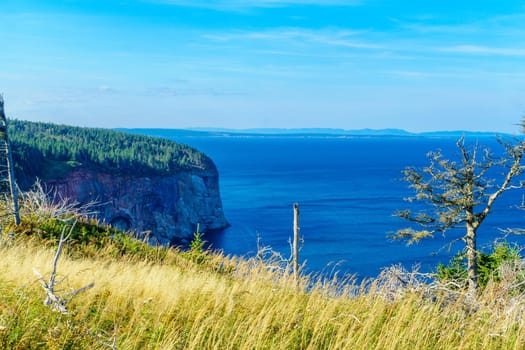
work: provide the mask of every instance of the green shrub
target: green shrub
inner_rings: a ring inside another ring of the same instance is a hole
[[[190,244],[189,250],[185,254],[190,260],[198,264],[203,264],[207,259],[208,252],[204,248],[206,242],[203,238],[203,233],[199,231],[199,225],[197,225],[197,229],[194,235],[193,239]]]
[[[497,282],[501,281],[501,276],[499,268],[503,263],[510,263],[519,261],[521,259],[519,246],[515,245],[511,245],[506,242],[495,244],[491,252],[488,253],[480,251],[478,253],[477,265],[479,286],[483,288],[487,286],[488,282],[492,279]],[[436,276],[440,281],[456,281],[463,282],[467,280],[467,261],[466,252],[458,254],[452,258],[448,265],[438,264]]]

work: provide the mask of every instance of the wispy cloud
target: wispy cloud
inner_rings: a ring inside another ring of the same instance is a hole
[[[464,69],[460,70],[455,70],[433,71],[429,70],[425,71],[411,70],[393,70],[383,71],[384,74],[392,76],[401,78],[414,79],[425,81],[432,80],[439,80],[439,79],[448,81],[452,80],[456,81],[462,79],[470,81],[475,77],[485,78],[489,75],[494,76],[497,74],[491,73],[487,73],[480,77],[479,72],[472,70],[468,70]]]
[[[115,89],[114,89],[109,86],[105,85],[101,85],[96,89],[101,93],[110,93],[115,92]]]
[[[244,41],[266,43],[272,46],[266,50],[270,54],[295,55],[304,55],[304,53],[290,50],[290,44],[308,44],[312,47],[325,46],[358,49],[378,50],[396,52],[409,52],[416,53],[435,52],[480,55],[518,56],[525,56],[525,48],[513,47],[499,47],[495,45],[478,45],[462,44],[442,47],[443,39],[439,37],[430,37],[423,39],[413,39],[412,33],[405,33],[404,40],[389,35],[383,32],[370,32],[361,30],[341,29],[316,29],[294,28],[276,28],[259,31],[233,31],[202,34],[200,38],[213,42],[221,43],[240,42]],[[475,33],[477,28],[473,25],[459,28],[451,26],[432,26],[426,27],[428,31],[457,32],[457,40],[469,41],[471,37],[465,33]],[[274,49],[280,45],[287,44],[279,49]],[[424,31],[423,26],[416,31]]]
[[[168,98],[183,96],[225,96],[232,95],[236,96],[241,95],[245,95],[245,92],[238,90],[233,89],[217,88],[176,88],[163,86],[161,87],[156,87],[148,89],[144,92],[145,95],[157,97]]]
[[[366,49],[383,49],[383,47],[374,43],[360,40],[356,37],[364,33],[363,31],[341,30],[312,30],[300,28],[280,28],[264,31],[243,31],[226,33],[212,34],[207,34],[203,35],[204,39],[220,42],[225,42],[237,40],[255,40],[272,42],[283,41],[287,41],[306,42],[330,46],[335,46]]]
[[[363,2],[360,0],[145,0],[143,1],[160,3],[177,6],[200,8],[205,8],[223,11],[236,11],[257,8],[272,8],[287,7],[297,5],[324,6],[359,6]]]
[[[400,28],[411,32],[428,35],[431,34],[442,35],[465,36],[470,35],[478,37],[481,36],[502,38],[512,36],[520,38],[525,34],[525,28],[521,25],[525,19],[525,13],[518,13],[510,15],[496,15],[469,21],[463,21],[458,23],[452,22],[445,17],[441,18],[437,16],[422,16],[405,19],[398,19],[394,18],[390,20],[396,23]]]
[[[455,53],[464,54],[479,55],[502,56],[510,56],[521,57],[525,56],[525,49],[517,48],[490,47],[487,46],[471,45],[456,45],[458,46],[447,47],[438,49],[438,51]]]
[[[389,71],[384,71],[385,74],[390,75],[409,78],[432,78],[439,77],[437,78],[446,77],[450,77],[452,76],[457,77],[457,74],[440,74],[431,72],[423,71],[418,71],[398,70],[393,70]]]
[[[394,22],[397,22],[401,28],[407,30],[411,32],[419,33],[428,35],[429,34],[453,34],[457,35],[478,34],[482,29],[481,25],[476,24],[465,24],[457,25],[443,24],[415,23],[404,23],[400,21],[394,20]]]

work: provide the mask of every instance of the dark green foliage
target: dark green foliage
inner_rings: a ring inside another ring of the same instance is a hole
[[[197,232],[194,233],[194,238],[190,244],[190,250],[194,252],[199,253],[203,252],[204,248],[204,244],[207,242],[204,240],[203,239],[203,233],[201,233],[197,231]]]
[[[194,262],[198,264],[204,263],[207,257],[208,252],[203,248],[206,242],[203,238],[203,233],[199,232],[199,228],[197,225],[197,229],[194,234],[194,238],[190,244],[190,249],[185,254]]]
[[[67,243],[67,247],[66,252],[72,256],[79,257],[94,257],[106,254],[116,258],[119,257],[127,257],[131,259],[136,259],[154,262],[162,262],[167,254],[169,248],[160,246],[152,246],[141,240],[135,238],[128,233],[119,230],[110,226],[102,225],[95,220],[82,219],[76,222],[75,227]],[[65,225],[69,226],[74,218],[66,221],[52,218],[37,222],[34,218],[26,216],[22,218],[22,225],[13,228],[17,235],[22,235],[37,240],[41,244],[48,246],[56,246],[59,241],[61,233]]]
[[[467,276],[467,268],[466,253],[459,253],[453,257],[447,265],[440,263],[437,267],[437,278],[443,281],[462,281],[466,280]]]
[[[31,180],[37,176],[43,178],[59,178],[66,175],[69,170],[77,166],[82,166],[100,168],[110,172],[128,175],[163,175],[172,174],[180,170],[209,168],[214,166],[211,160],[205,155],[185,145],[179,144],[169,140],[139,135],[132,135],[105,129],[85,128],[67,126],[48,123],[40,123],[15,120],[9,120],[8,129],[12,145],[17,172],[17,177],[22,179],[23,185],[32,185]]]
[[[76,221],[74,229],[64,248],[64,253],[71,257],[82,259],[87,258],[96,258],[109,257],[114,260],[124,258],[129,261],[137,261],[161,264],[170,264],[179,265],[184,264],[197,265],[201,268],[207,269],[222,274],[229,274],[233,272],[234,266],[223,259],[216,259],[212,257],[220,255],[214,254],[204,246],[206,242],[203,238],[203,233],[196,232],[188,250],[184,251],[166,246],[153,246],[143,239],[139,239],[129,232],[124,232],[110,226],[102,225],[94,219],[77,218],[73,216],[60,218],[52,218],[40,219],[35,216],[27,215],[22,217],[21,225],[5,227],[8,232],[13,231],[16,237],[22,241],[31,240],[38,246],[57,247],[61,233],[66,224],[69,228],[74,221]]]
[[[521,257],[519,253],[520,251],[518,247],[505,243],[498,243],[493,248],[491,252],[486,252],[478,251],[477,263],[479,287],[484,288],[492,278],[496,282],[501,281],[501,276],[498,268],[504,263],[520,262]],[[465,282],[468,276],[467,265],[467,258],[465,253],[459,253],[451,259],[448,265],[438,264],[436,277],[442,281],[450,281]],[[520,277],[525,278],[525,276]]]

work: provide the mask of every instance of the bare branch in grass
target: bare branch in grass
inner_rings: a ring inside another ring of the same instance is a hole
[[[99,342],[100,344],[113,350],[117,350],[117,344],[116,346],[117,340],[117,328],[116,326],[113,334],[108,340],[97,334],[88,330],[87,334]]]
[[[34,274],[36,275],[46,294],[46,298],[44,301],[44,305],[53,305],[53,310],[65,314],[69,313],[65,305],[75,296],[93,287],[95,283],[91,283],[81,288],[72,291],[67,295],[57,295],[56,286],[64,280],[56,281],[57,275],[57,265],[63,249],[63,246],[71,236],[76,225],[76,221],[70,226],[69,231],[66,236],[67,225],[62,230],[59,242],[52,265],[49,281],[46,281],[41,273],[33,267]]]

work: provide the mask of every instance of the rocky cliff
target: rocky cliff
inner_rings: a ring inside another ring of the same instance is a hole
[[[27,188],[39,177],[50,191],[54,191],[60,198],[67,198],[82,205],[91,202],[97,203],[95,210],[98,219],[114,226],[148,235],[152,243],[177,244],[186,239],[190,239],[200,223],[200,232],[207,232],[224,228],[228,225],[223,213],[216,167],[210,158],[194,149],[168,140],[137,135],[126,134],[109,130],[72,127],[45,123],[36,123],[14,120],[9,123],[9,133],[12,141],[18,182],[22,189]]]
[[[222,229],[228,226],[223,213],[218,184],[218,173],[213,169],[194,171],[187,171],[167,176],[158,176],[138,177],[118,175],[84,168],[75,168],[66,176],[60,179],[52,179],[45,182],[48,188],[55,190],[58,195],[64,198],[69,198],[83,204],[93,202],[97,203],[95,209],[97,218],[116,227],[126,230],[131,230],[148,235],[152,243],[171,244],[178,244],[183,240],[191,237],[199,223],[201,232],[206,232]]]

